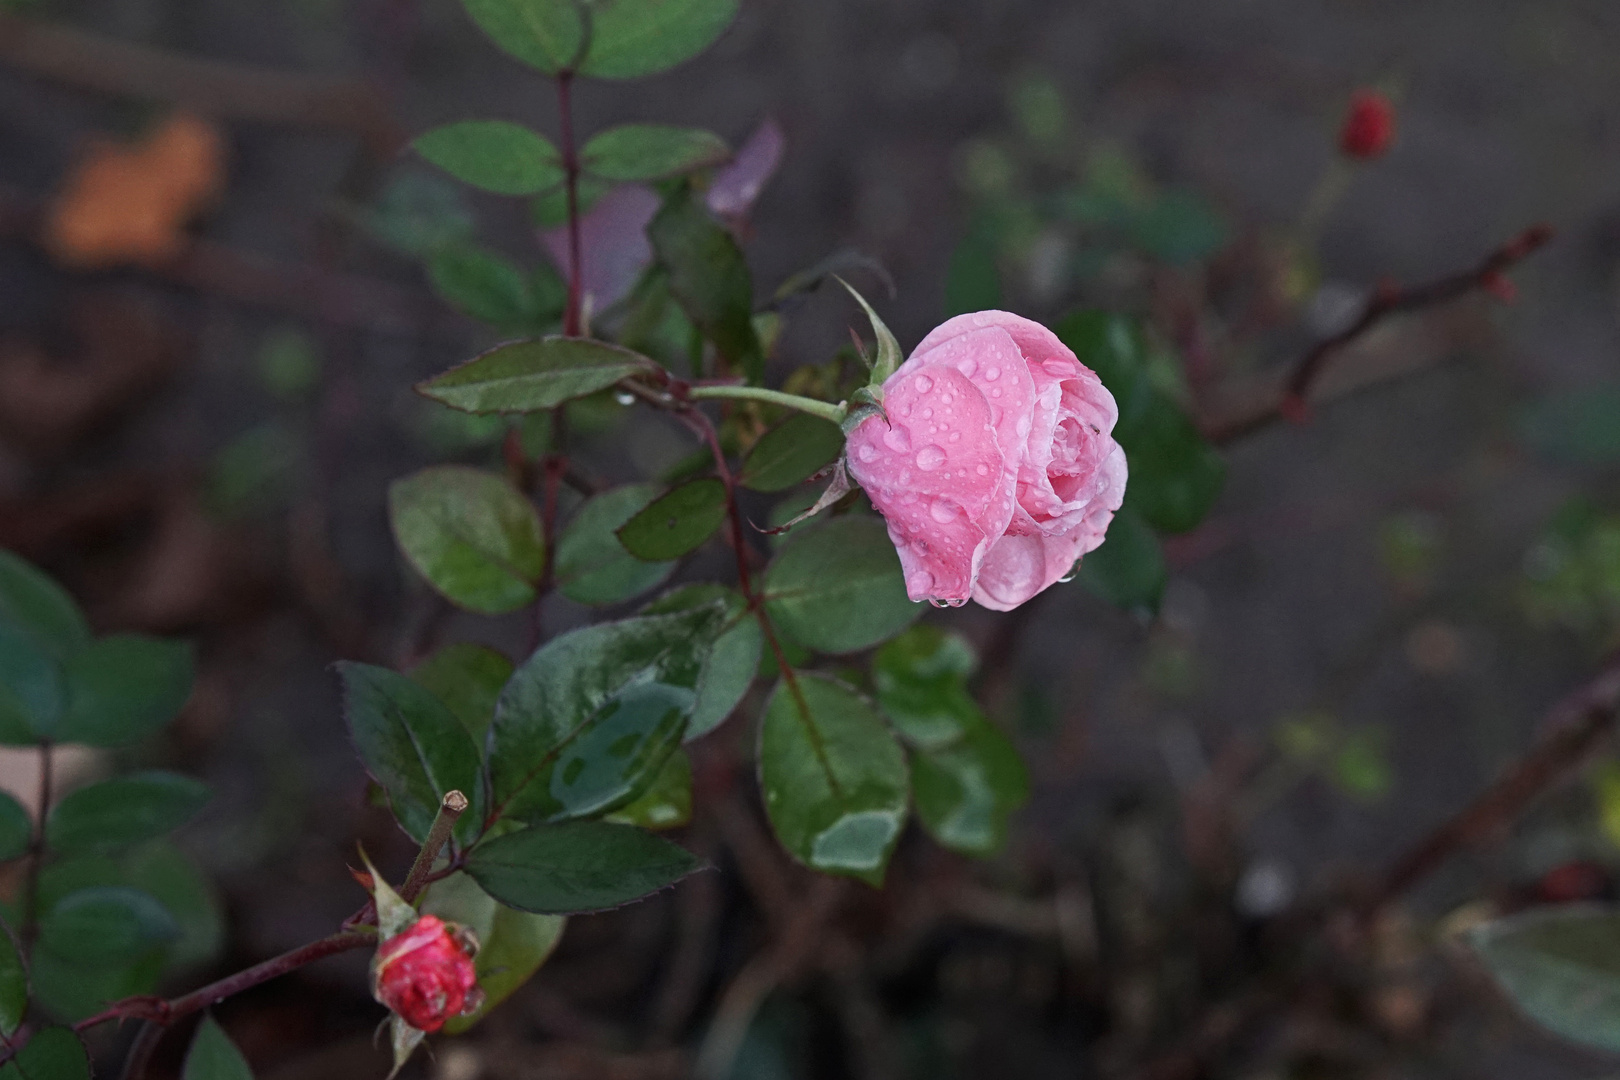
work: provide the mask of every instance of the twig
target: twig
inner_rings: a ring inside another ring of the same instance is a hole
[[[30,951],[39,928],[39,884],[42,867],[46,857],[46,824],[50,809],[52,792],[52,743],[43,740],[39,745],[39,793],[38,812],[29,846],[26,879],[24,883],[23,912],[19,936],[25,955]]]
[[[451,790],[444,795],[428,835],[399,890],[399,896],[408,903],[413,902],[428,882],[437,857],[451,837],[454,827],[469,805],[469,799],[459,790]]]
[[[1381,286],[1366,303],[1357,318],[1342,330],[1317,342],[1295,365],[1285,380],[1269,397],[1237,416],[1201,425],[1207,438],[1218,443],[1231,441],[1283,417],[1304,418],[1312,390],[1335,356],[1390,316],[1443,305],[1475,291],[1511,288],[1503,274],[1552,239],[1554,231],[1551,226],[1542,222],[1527,229],[1486,256],[1476,267],[1409,288],[1390,285]]]

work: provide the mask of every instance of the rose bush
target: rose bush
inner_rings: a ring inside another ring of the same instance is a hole
[[[1005,311],[986,311],[954,317],[931,332],[883,385],[886,416],[870,416],[849,434],[848,469],[885,519],[902,564],[909,598],[953,605],[972,599],[993,610],[1011,610],[1070,574],[1080,556],[1098,547],[1124,496],[1127,474],[1125,453],[1111,435],[1119,414],[1113,396],[1092,371],[1045,326]]]

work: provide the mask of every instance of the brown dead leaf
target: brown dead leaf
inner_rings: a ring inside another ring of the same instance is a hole
[[[176,113],[145,139],[132,145],[105,140],[94,143],[67,178],[48,210],[42,240],[47,250],[63,265],[85,270],[128,264],[158,264],[175,258],[186,246],[185,225],[215,200],[224,183],[224,145],[220,130],[210,122],[186,113]]]

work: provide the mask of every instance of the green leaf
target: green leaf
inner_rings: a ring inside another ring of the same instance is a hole
[[[1160,541],[1153,531],[1133,509],[1123,508],[1115,514],[1102,545],[1082,558],[1078,572],[1079,579],[1090,591],[1123,609],[1156,612],[1167,580],[1167,570]]]
[[[697,858],[678,846],[634,827],[598,821],[582,821],[526,828],[489,840],[473,850],[467,861],[467,870],[494,899],[519,910],[542,914],[563,914],[604,910],[623,905],[671,885],[700,868]]]
[[[579,73],[603,79],[626,79],[655,74],[678,65],[702,52],[729,26],[737,11],[737,0],[611,0],[591,5],[591,43]]]
[[[18,1053],[14,1061],[7,1063],[0,1071],[0,1080],[90,1080],[92,1074],[87,1051],[75,1033],[66,1027],[51,1027],[38,1031]]]
[[[103,747],[117,747],[135,744],[173,720],[190,696],[194,670],[193,650],[187,643],[122,633],[102,638],[69,658],[64,667],[67,691],[67,708],[55,736],[58,741],[83,743]]]
[[[133,960],[177,938],[180,931],[172,915],[149,893],[124,886],[102,886],[83,889],[66,895],[47,911],[40,924],[40,947],[71,963],[95,963]]]
[[[16,943],[9,932],[0,930],[0,1035],[10,1038],[17,1030],[28,1008],[29,992],[27,972]]]
[[[119,851],[167,834],[195,816],[212,796],[208,785],[189,777],[166,771],[147,771],[96,783],[72,792],[53,808],[46,822],[46,843],[51,851],[66,854]]]
[[[581,150],[581,165],[586,171],[612,181],[629,182],[661,179],[720,164],[731,156],[730,148],[719,136],[704,130],[654,124],[633,124],[614,127],[591,138]]]
[[[495,806],[502,815],[534,823],[598,814],[627,804],[644,791],[680,742],[694,706],[703,661],[724,615],[717,604],[683,613],[643,616],[585,627],[554,638],[520,666],[501,694],[492,731],[489,759]]]
[[[1620,462],[1620,384],[1610,383],[1553,393],[1535,402],[1524,415],[1520,429],[1529,445],[1544,457],[1556,463],[1586,466],[1609,466]]]
[[[971,856],[992,855],[1005,842],[1008,816],[1029,798],[1028,774],[1013,744],[977,711],[964,718],[964,737],[942,749],[916,749],[912,761],[912,784],[919,821],[941,845]]]
[[[554,336],[532,341],[523,341],[499,346],[416,387],[421,394],[462,411],[477,413],[529,412],[553,408],[567,401],[601,391],[628,376],[650,370],[654,365],[645,357],[614,345],[592,340]]]
[[[898,742],[869,703],[845,684],[818,673],[800,672],[778,684],[767,706],[762,722],[758,755],[761,785],[768,815],[781,844],[797,859],[816,870],[855,877],[880,886],[887,863],[905,822],[909,789],[906,762]]]
[[[430,886],[422,901],[422,911],[471,929],[481,945],[474,963],[479,985],[486,998],[475,1013],[451,1018],[445,1025],[445,1032],[456,1035],[471,1028],[527,981],[549,956],[561,938],[566,922],[565,917],[521,912],[497,903],[467,874],[458,872]]]
[[[598,606],[618,603],[658,586],[674,572],[674,562],[650,564],[632,556],[619,541],[615,532],[655,498],[661,487],[651,482],[621,486],[592,497],[581,506],[558,539],[554,572],[559,592],[579,603]]]
[[[744,598],[735,591],[716,584],[693,584],[673,590],[643,608],[643,614],[657,614],[691,610],[721,602],[725,608],[721,628],[705,658],[697,687],[697,699],[687,726],[686,740],[690,741],[710,732],[730,716],[749,689],[758,671],[763,644],[763,636],[756,618],[748,612]]]
[[[171,971],[204,967],[217,959],[223,949],[225,938],[225,921],[221,898],[196,861],[169,842],[158,841],[122,856],[118,861],[117,876],[102,883],[123,883],[151,894],[173,915],[180,928],[180,934],[165,950],[165,968]]]
[[[670,291],[696,327],[714,344],[726,361],[756,384],[763,378],[764,355],[754,327],[752,281],[743,254],[730,233],[713,220],[689,191],[682,191],[669,199],[646,229],[658,260],[668,273]]]
[[[29,812],[9,793],[0,792],[0,862],[17,858],[25,853],[32,835],[33,827]]]
[[[460,790],[472,804],[457,822],[455,836],[468,843],[481,832],[486,803],[479,752],[464,726],[440,700],[413,680],[385,668],[352,662],[341,662],[336,665],[344,687],[344,713],[353,741],[367,770],[388,794],[391,808],[407,833],[418,842],[424,842],[446,792]]]
[[[582,14],[587,6],[567,0],[463,0],[463,5],[472,18],[498,46],[516,58],[547,74],[553,74],[570,66],[579,56],[587,31]]]
[[[840,278],[839,282],[856,300],[867,316],[872,327],[876,344],[876,355],[870,360],[871,374],[869,385],[874,388],[881,387],[901,364],[902,356],[897,340],[865,298],[847,282]],[[874,391],[880,399],[882,391]]]
[[[648,562],[662,562],[677,559],[695,549],[708,539],[726,518],[728,503],[725,485],[716,478],[701,478],[678,485],[643,508],[616,531],[617,538],[631,555]]]
[[[414,568],[441,594],[462,608],[486,614],[503,614],[533,603],[544,565],[544,544],[541,523],[533,505],[500,476],[464,466],[430,467],[393,483],[389,490],[390,518],[397,544]]]
[[[508,259],[490,250],[473,245],[451,245],[434,253],[428,263],[428,274],[435,292],[451,306],[473,318],[492,324],[499,329],[520,331],[535,327],[540,320],[540,313],[526,274]]]
[[[1611,1052],[1620,1052],[1620,912],[1610,906],[1564,905],[1537,909],[1489,923],[1470,932],[1466,939],[1510,998],[1531,1018],[1567,1039]]]
[[[682,749],[671,754],[650,786],[632,802],[605,816],[606,821],[654,830],[682,827],[690,821],[692,810],[692,777],[690,759]]]
[[[408,672],[410,678],[426,689],[445,705],[473,738],[475,745],[481,746],[491,721],[500,691],[512,674],[514,664],[505,655],[487,646],[466,642],[446,645]]]
[[[253,1074],[244,1057],[211,1014],[206,1014],[197,1029],[186,1055],[181,1080],[253,1080]]]
[[[0,619],[10,621],[51,658],[61,662],[90,643],[90,633],[84,615],[68,592],[45,573],[9,551],[0,548]]]
[[[879,649],[873,658],[872,673],[880,707],[907,741],[926,749],[941,749],[961,740],[981,713],[965,685],[977,662],[970,645],[961,637],[927,624],[914,627]]]
[[[745,488],[765,492],[783,491],[803,482],[836,460],[844,445],[844,437],[838,426],[826,420],[803,413],[795,413],[762,436],[747,455],[736,481]]]
[[[0,616],[0,741],[10,745],[30,745],[56,736],[67,695],[62,668],[49,651],[19,625]]]
[[[796,641],[818,651],[833,653],[855,652],[876,645],[902,630],[922,614],[922,607],[908,600],[897,555],[882,523],[873,517],[845,516],[797,533],[780,549],[765,573],[763,588],[767,613]]]
[[[503,121],[482,120],[453,123],[436,128],[416,138],[412,145],[424,158],[464,182],[487,191],[505,195],[534,195],[552,188],[564,181],[562,161],[555,147],[543,136],[521,125]]]
[[[1003,302],[996,241],[988,220],[982,214],[952,251],[947,265],[945,291],[945,314],[949,316],[1002,308]]]

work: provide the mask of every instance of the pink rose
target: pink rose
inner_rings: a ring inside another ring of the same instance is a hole
[[[1011,610],[1070,574],[1079,557],[1099,546],[1125,491],[1127,469],[1123,451],[1110,435],[1118,416],[1115,400],[1096,375],[1044,326],[1004,311],[986,311],[954,317],[931,332],[883,386],[888,423],[874,415],[855,428],[848,438],[848,468],[884,518],[902,564],[909,598],[958,605],[970,598],[993,610]]]

